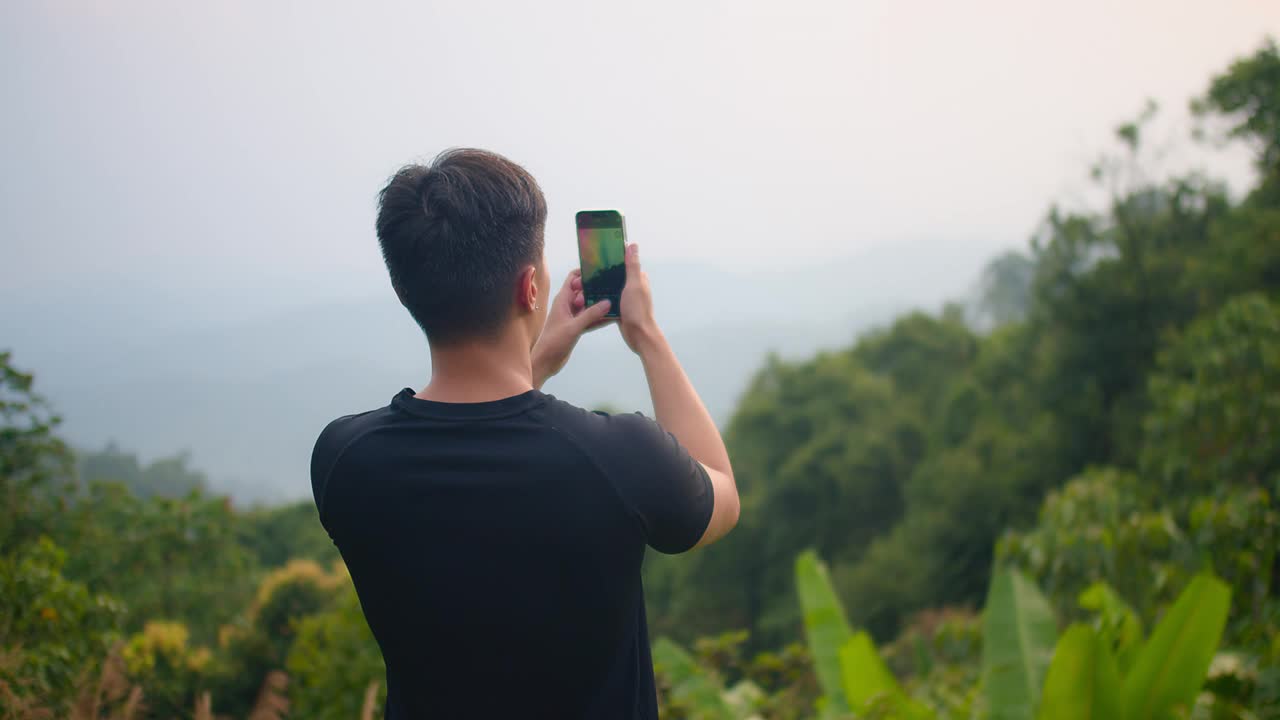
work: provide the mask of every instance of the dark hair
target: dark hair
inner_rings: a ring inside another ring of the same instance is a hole
[[[494,334],[508,320],[515,291],[513,283],[522,268],[542,257],[546,205],[542,192],[533,177],[522,167],[498,154],[476,149],[451,149],[440,154],[428,165],[409,165],[400,169],[380,193],[376,230],[392,284],[401,300],[432,343],[446,343]]]

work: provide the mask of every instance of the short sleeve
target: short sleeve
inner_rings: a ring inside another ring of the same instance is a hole
[[[318,511],[323,519],[324,513],[324,502],[326,495],[327,485],[335,463],[345,441],[342,435],[340,426],[343,418],[339,418],[326,426],[319,436],[313,450],[311,461],[311,480],[314,500]]]
[[[320,434],[313,449],[310,469],[313,497],[322,522],[326,522],[325,500],[332,475],[338,460],[355,439],[368,430],[357,425],[359,418],[366,417],[372,413],[363,413],[340,417],[329,423]]]
[[[706,471],[671,434],[662,429],[656,422],[639,413],[607,416],[608,436],[601,461],[618,491],[638,515],[644,527],[647,543],[657,551],[667,554],[683,553],[695,546],[708,526],[714,506],[713,487]]]

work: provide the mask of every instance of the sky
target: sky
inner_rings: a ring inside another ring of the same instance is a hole
[[[547,248],[553,268],[575,265],[572,215],[579,208],[621,208],[647,262],[705,263],[733,271],[793,267],[924,240],[964,244],[983,254],[1024,243],[1050,203],[1080,196],[1089,163],[1110,146],[1111,128],[1137,114],[1148,96],[1167,109],[1156,133],[1181,142],[1190,127],[1185,104],[1234,58],[1253,51],[1267,33],[1280,35],[1280,4],[1272,0],[884,1],[810,2],[603,1],[343,3],[258,0],[142,1],[7,0],[0,8],[0,154],[0,287],[5,298],[87,298],[132,295],[159,304],[188,293],[249,309],[361,296],[388,290],[372,230],[377,190],[397,167],[456,145],[500,151],[533,171],[549,198]],[[1196,149],[1172,162],[1206,166],[1242,187],[1248,171],[1244,154]]]

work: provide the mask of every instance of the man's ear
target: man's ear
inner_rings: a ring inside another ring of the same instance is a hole
[[[541,297],[542,289],[538,287],[536,267],[532,264],[524,268],[519,276],[517,287],[517,302],[524,311],[532,311],[544,301]]]

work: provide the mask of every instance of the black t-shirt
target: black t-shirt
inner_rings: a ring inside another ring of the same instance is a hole
[[[387,665],[387,718],[657,718],[657,710],[640,572],[645,545],[664,553],[682,553],[697,543],[707,526],[713,509],[713,490],[705,471],[670,434],[641,414],[611,415],[586,411],[534,390],[493,402],[460,404],[425,401],[406,388],[387,407],[334,420],[319,436],[312,459],[312,487],[322,522],[341,553]]]

